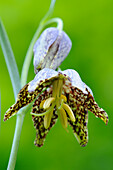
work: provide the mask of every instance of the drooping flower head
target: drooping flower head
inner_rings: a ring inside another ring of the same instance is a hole
[[[73,132],[81,146],[85,146],[87,144],[88,140],[88,131],[87,127],[88,119],[88,110],[92,112],[95,116],[101,118],[107,125],[108,121],[108,116],[106,112],[101,108],[100,108],[94,100],[93,94],[90,88],[84,83],[82,81],[79,75],[76,71],[70,69],[63,71],[58,71],[58,72],[52,69],[46,68],[44,68],[36,74],[35,79],[30,82],[23,87],[18,94],[17,100],[15,104],[9,108],[5,115],[4,120],[5,121],[18,112],[18,110],[27,105],[33,101],[34,101],[31,114],[32,114],[32,118],[34,123],[34,127],[36,128],[36,134],[35,145],[41,147],[43,144],[46,136],[51,127],[56,123],[58,116],[60,120],[62,125],[66,130],[68,124],[73,128]]]
[[[62,62],[67,56],[71,48],[72,44],[70,39],[66,33],[65,32],[53,27],[51,27],[46,29],[45,29],[35,44],[33,49],[34,53],[34,70],[36,74],[39,70],[40,70],[44,68],[50,68],[55,70],[55,69],[59,67],[59,66]]]

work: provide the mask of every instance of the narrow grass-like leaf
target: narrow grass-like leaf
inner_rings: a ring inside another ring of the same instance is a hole
[[[13,88],[15,99],[17,95],[17,94],[19,91],[21,87],[19,74],[15,59],[10,43],[9,39],[4,26],[1,20],[0,23],[0,42],[1,46],[4,56],[8,70],[11,80]]]
[[[0,92],[0,129],[1,127],[1,90]]]

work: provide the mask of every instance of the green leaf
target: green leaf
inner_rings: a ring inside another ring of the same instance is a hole
[[[0,129],[1,127],[1,90],[0,92]]]
[[[9,39],[4,26],[1,20],[0,21],[0,42],[1,46],[4,56],[6,63],[8,69],[12,84],[15,98],[16,99],[17,94],[19,91],[21,87],[19,74],[15,59],[10,43]]]

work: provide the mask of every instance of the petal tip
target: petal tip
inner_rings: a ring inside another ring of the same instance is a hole
[[[5,118],[3,119],[4,123],[7,119]]]
[[[4,122],[10,118],[9,115],[6,114],[8,112],[5,113],[3,121],[4,121]]]
[[[87,143],[79,146],[84,147],[88,144]]]
[[[35,142],[34,141],[34,145],[37,147],[41,148],[43,145],[44,144],[38,144]]]
[[[109,120],[108,116],[105,121],[106,126],[107,125]]]
[[[87,145],[88,141],[88,138],[86,141],[82,141],[80,144],[81,147],[85,147]]]

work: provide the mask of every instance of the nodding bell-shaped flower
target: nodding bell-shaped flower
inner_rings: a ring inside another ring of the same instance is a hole
[[[56,123],[58,116],[60,120],[62,125],[66,130],[68,125],[68,124],[72,127],[74,134],[81,146],[85,146],[87,144],[88,140],[88,131],[87,127],[88,119],[88,110],[92,112],[96,117],[98,117],[104,121],[107,126],[108,120],[108,116],[106,112],[101,108],[100,108],[94,100],[93,94],[90,88],[84,83],[82,81],[79,75],[76,71],[70,69],[63,71],[58,71],[58,72],[52,69],[45,68],[38,72],[34,79],[23,87],[18,94],[17,100],[15,104],[11,106],[7,112],[5,114],[4,121],[5,121],[18,112],[18,110],[27,105],[33,101],[34,101],[31,114],[32,114],[32,119],[34,123],[34,127],[36,128],[36,134],[35,145],[39,147],[43,145],[45,138],[48,132],[51,128],[55,123]]]
[[[36,74],[39,70],[40,70],[44,68],[50,68],[55,70],[62,62],[67,56],[71,48],[72,44],[70,39],[67,34],[63,31],[58,30],[57,28],[51,27],[46,29],[45,29],[39,38],[36,42],[33,49],[34,53],[34,70]]]

